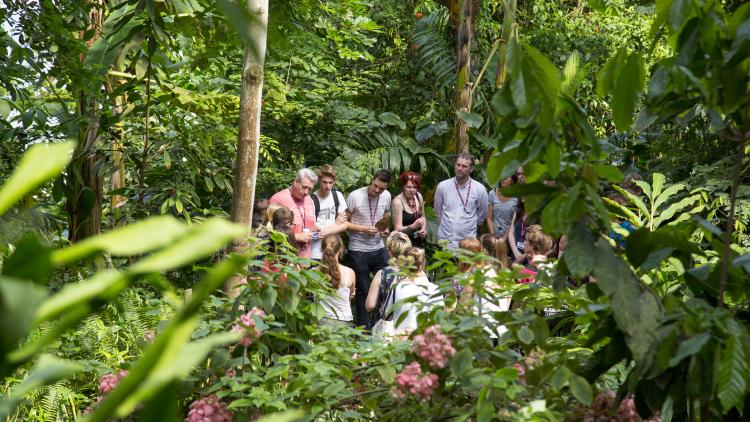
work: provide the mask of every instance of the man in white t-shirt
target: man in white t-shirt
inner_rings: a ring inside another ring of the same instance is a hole
[[[365,305],[366,298],[369,291],[372,275],[388,265],[389,255],[384,244],[384,238],[389,235],[388,225],[377,224],[391,208],[391,195],[387,189],[391,179],[390,173],[386,170],[380,170],[374,174],[370,185],[351,192],[347,200],[347,213],[349,237],[349,255],[356,277],[356,291],[355,296],[356,314],[356,324],[370,329],[370,321]]]
[[[316,232],[312,245],[311,259],[319,260],[323,257],[321,248],[322,240],[325,236],[342,232],[346,230],[348,225],[346,219],[347,204],[342,193],[333,188],[336,182],[337,176],[334,168],[330,165],[326,164],[321,167],[318,173],[319,181],[319,189],[311,195],[315,207],[316,223]]]

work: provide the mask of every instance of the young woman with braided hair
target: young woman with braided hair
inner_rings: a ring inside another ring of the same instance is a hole
[[[332,287],[336,290],[333,295],[322,298],[321,303],[325,313],[319,323],[335,328],[353,325],[353,317],[350,303],[355,294],[355,274],[352,269],[340,264],[339,260],[343,253],[344,247],[342,240],[337,234],[331,234],[322,239],[322,258],[319,270],[329,278]]]

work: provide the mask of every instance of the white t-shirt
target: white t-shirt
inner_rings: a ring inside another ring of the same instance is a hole
[[[391,202],[391,194],[387,190],[382,192],[377,198],[370,198],[367,192],[367,187],[363,187],[352,192],[347,199],[347,207],[351,214],[350,221],[354,224],[366,226],[374,226],[376,222],[383,218],[384,214],[390,210]],[[378,250],[384,248],[384,239],[378,234],[371,235],[364,233],[350,232],[349,239],[349,249],[353,251],[369,252]]]
[[[320,209],[316,219],[316,226],[322,229],[335,223],[336,219],[336,210],[335,203],[333,199],[333,194],[329,194],[326,198],[320,198],[319,196]],[[311,258],[316,259],[322,259],[322,251],[321,247],[322,243],[322,239],[319,239],[312,242],[312,247]],[[347,204],[342,193],[339,191],[335,191],[335,192],[339,199],[338,213],[341,213],[347,210]]]
[[[496,297],[490,301],[477,295],[475,298],[475,303],[477,315],[482,318],[495,328],[493,329],[485,325],[485,329],[492,338],[496,338],[507,331],[507,327],[501,324],[493,318],[493,314],[497,312],[507,312],[510,308],[511,300],[511,296],[503,297]],[[485,280],[485,296],[495,296],[494,291],[496,287],[495,281],[497,274],[493,268],[488,268],[481,269]]]
[[[417,329],[417,318],[420,313],[428,311],[432,308],[438,306],[443,306],[443,301],[442,297],[438,296],[438,286],[430,282],[426,276],[420,276],[408,281],[400,281],[396,284],[395,291],[395,299],[393,319],[396,333],[407,333]],[[399,302],[416,296],[416,301]],[[401,323],[398,322],[402,314],[407,314]]]

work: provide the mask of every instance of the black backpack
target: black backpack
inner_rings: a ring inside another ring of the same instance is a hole
[[[375,309],[375,315],[371,320],[372,324],[381,319],[386,318],[388,309],[395,300],[395,293],[392,288],[392,287],[397,275],[396,271],[389,267],[382,268],[381,277],[381,282],[379,288],[379,293],[377,305]]]
[[[319,214],[320,210],[320,200],[315,192],[310,195],[314,203],[316,220]],[[334,205],[335,209],[335,218],[338,217],[339,199],[336,189],[332,189],[330,194],[333,194]]]

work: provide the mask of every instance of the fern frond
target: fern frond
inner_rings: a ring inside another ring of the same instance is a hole
[[[417,48],[417,52],[421,65],[429,69],[435,81],[441,86],[448,87],[454,84],[457,72],[455,55],[446,37],[449,23],[449,15],[447,9],[441,8],[420,19],[415,25],[412,34],[412,39]]]

